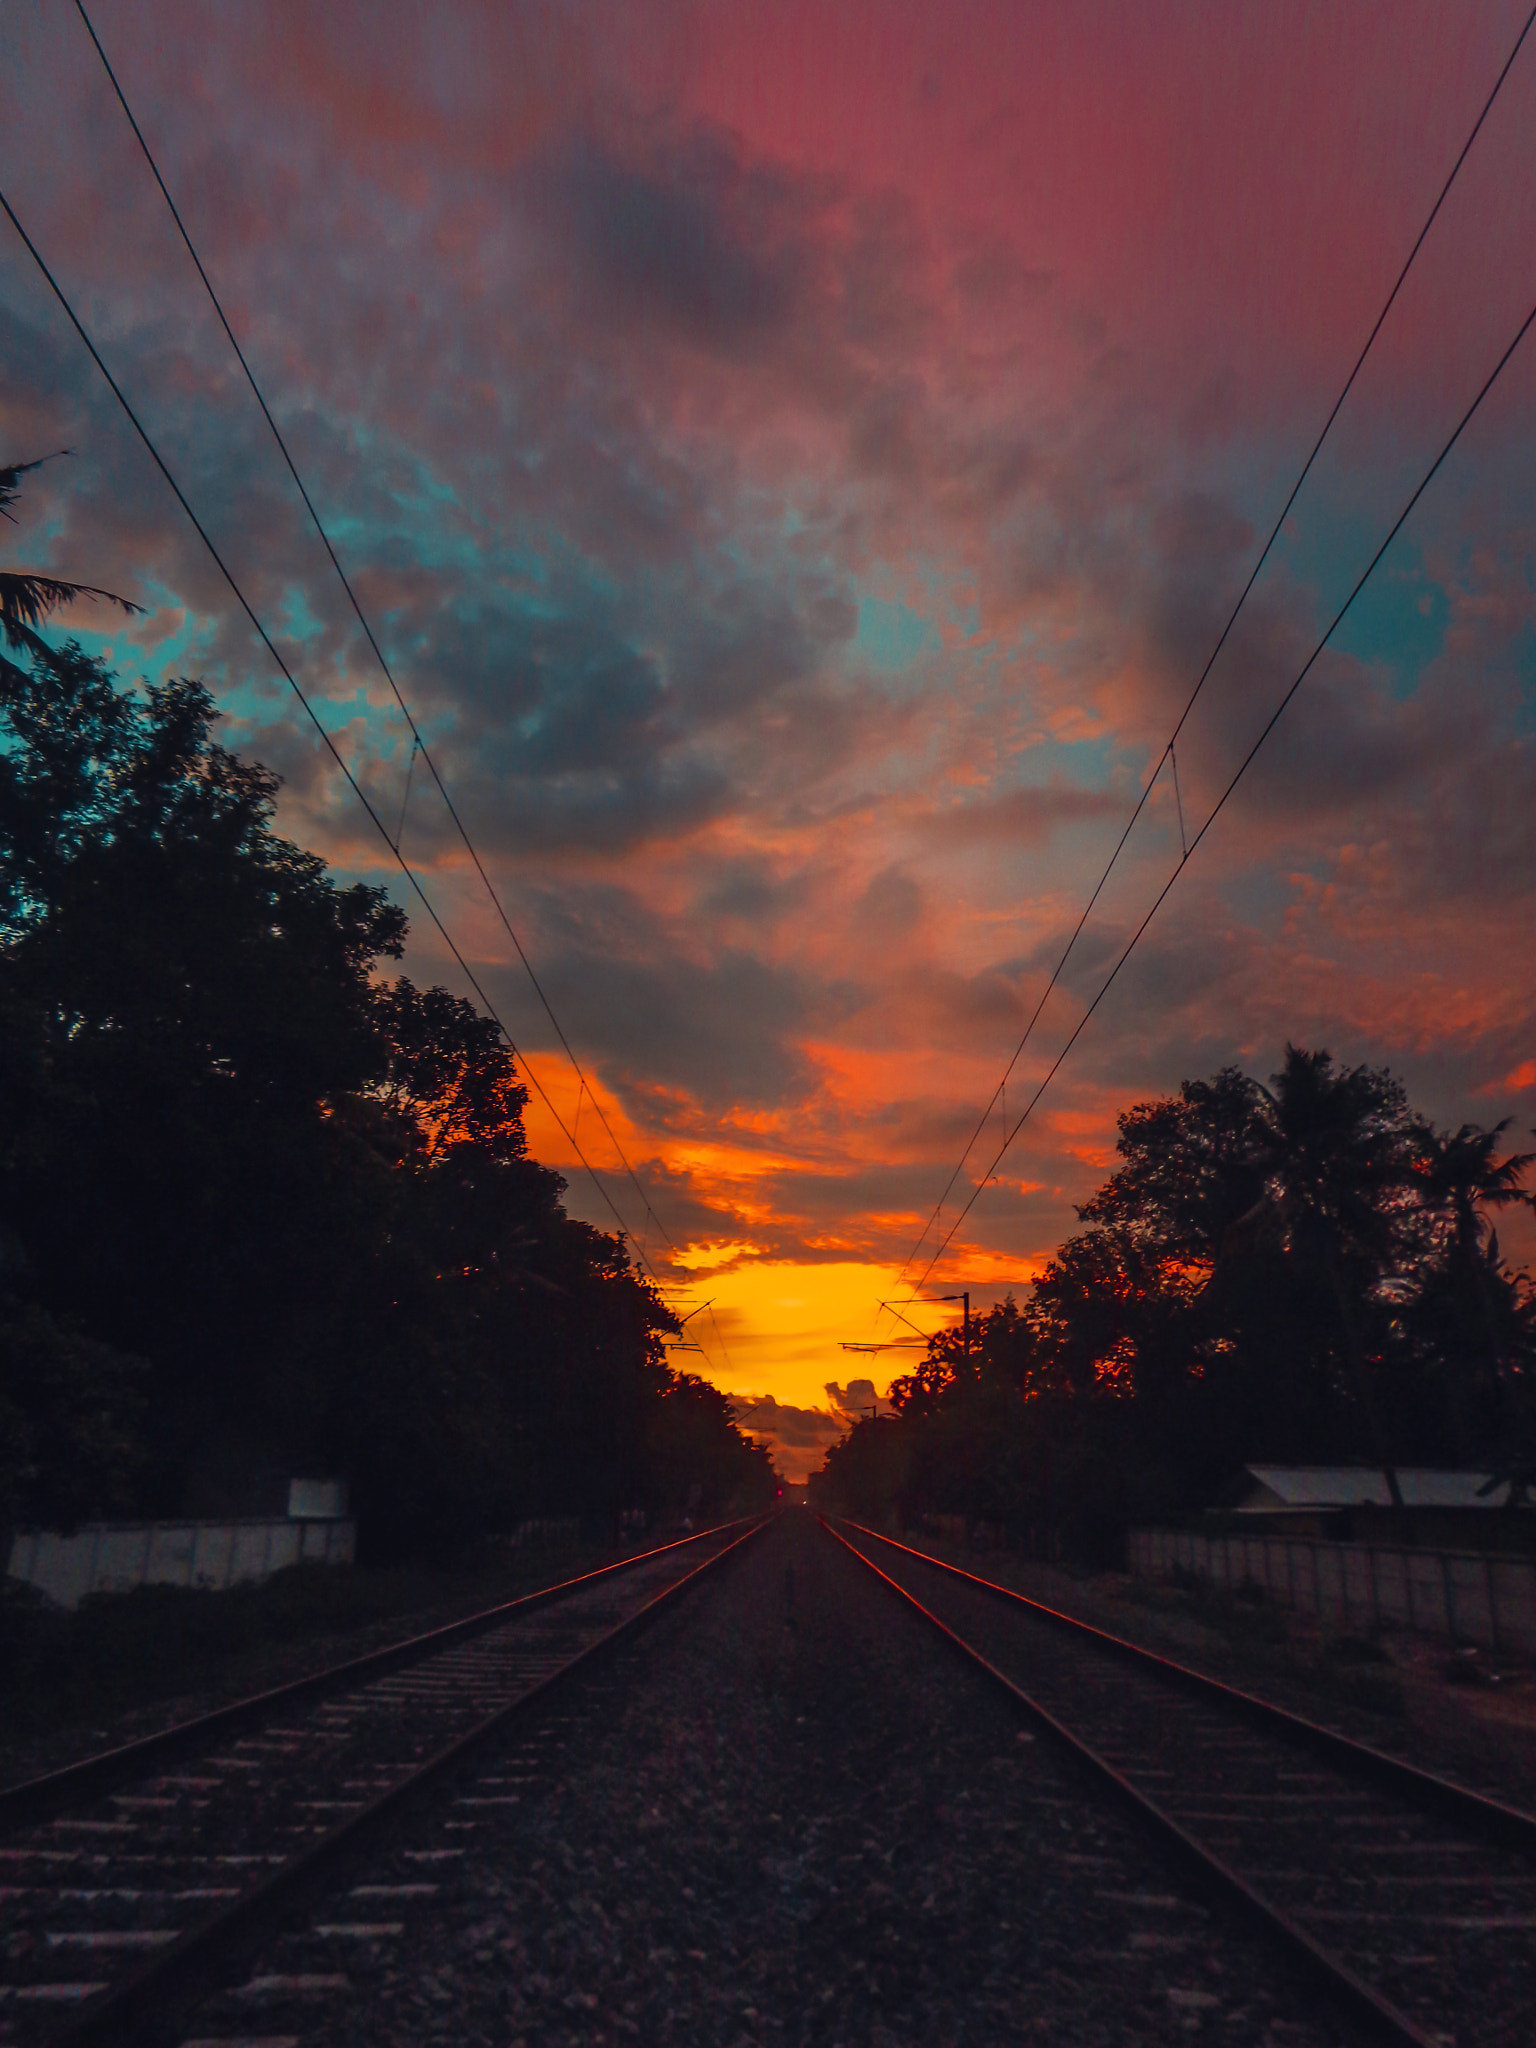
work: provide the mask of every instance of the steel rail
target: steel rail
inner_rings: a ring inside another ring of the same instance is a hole
[[[1172,1848],[1204,1886],[1236,1905],[1307,1969],[1314,1979],[1379,2040],[1399,2048],[1444,2048],[1443,2036],[1423,2030],[1410,2016],[1381,1996],[1339,1958],[1317,1942],[1286,1913],[1140,1791],[1124,1775],[852,1543],[824,1516],[817,1516],[824,1530],[916,1612],[968,1665],[1082,1763],[1168,1847]]]
[[[439,1651],[663,1555],[741,1529],[749,1518],[742,1518],[635,1555],[528,1594],[205,1713],[133,1741],[0,1790],[0,1828],[30,1823],[77,1799],[97,1795],[156,1761],[167,1761],[209,1739],[261,1721],[273,1710],[290,1707],[430,1657]]]
[[[1536,1816],[1442,1777],[1256,1695],[1233,1686],[1087,1622],[848,1519],[839,1517],[844,1526],[1000,1599],[1021,1606],[1038,1619],[1091,1640],[1096,1647],[1154,1672],[1168,1683],[1199,1694],[1254,1723],[1295,1740],[1357,1776],[1368,1778],[1476,1831],[1501,1845],[1536,1857]]]
[[[503,1739],[515,1722],[548,1705],[554,1692],[591,1671],[772,1523],[772,1514],[753,1520],[741,1534],[519,1696],[432,1757],[411,1774],[236,1901],[179,1938],[124,1981],[83,2004],[70,2023],[50,2037],[49,2048],[165,2048],[195,2006],[215,1992],[229,1972],[247,1962],[355,1858],[404,1817],[407,1811],[454,1779],[485,1749]]]

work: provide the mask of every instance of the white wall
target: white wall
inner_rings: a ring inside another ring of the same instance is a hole
[[[1166,1578],[1181,1570],[1219,1585],[1256,1584],[1278,1604],[1313,1615],[1355,1632],[1369,1633],[1384,1625],[1402,1627],[1492,1649],[1536,1655],[1536,1558],[1394,1547],[1375,1543],[1346,1543],[1278,1535],[1207,1534],[1185,1530],[1137,1529],[1129,1534],[1128,1567],[1139,1575]]]
[[[13,1538],[8,1575],[40,1588],[54,1603],[73,1610],[88,1592],[129,1590],[147,1583],[222,1589],[237,1583],[257,1582],[302,1559],[349,1565],[355,1554],[355,1524],[348,1520],[267,1520],[86,1525],[70,1537],[47,1532],[24,1532]]]

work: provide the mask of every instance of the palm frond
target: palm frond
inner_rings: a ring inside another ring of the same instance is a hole
[[[70,449],[62,449],[51,455],[28,462],[0,467],[0,514],[15,523],[14,519],[8,508],[19,493],[19,481],[21,477],[43,466],[44,462],[73,454]]]
[[[10,647],[20,650],[28,647],[27,630],[35,628],[56,608],[83,598],[103,599],[131,615],[141,614],[143,608],[115,593],[91,586],[72,583],[32,572],[0,572],[0,629]],[[0,471],[0,487],[5,476],[13,472]]]

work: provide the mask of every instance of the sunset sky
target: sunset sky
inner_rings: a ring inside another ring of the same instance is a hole
[[[422,5],[94,0],[92,18],[501,898],[677,1255],[644,1216],[423,770],[413,773],[402,845],[517,1041],[684,1312],[706,1301],[676,1359],[741,1395],[799,1473],[836,1431],[827,1382],[888,1381],[914,1353],[843,1353],[838,1341],[909,1333],[877,1311],[928,1263],[904,1268],[1396,273],[1527,15],[1518,4],[1186,5],[638,0]],[[1117,1110],[1231,1061],[1268,1076],[1289,1040],[1394,1068],[1437,1120],[1536,1123],[1536,336],[1506,373],[1211,834],[928,1284],[984,1303],[1037,1271],[1111,1161]],[[405,798],[410,738],[276,452],[73,6],[0,10],[0,182],[392,830]],[[1185,828],[1194,831],[1536,296],[1536,34],[1532,34],[1177,748]],[[0,560],[119,589],[147,608],[132,624],[84,606],[55,620],[131,675],[202,674],[227,714],[220,738],[285,776],[280,826],[351,876],[399,881],[8,224],[0,221],[0,461],[75,450],[31,480]],[[1014,1118],[1180,854],[1176,792],[1166,770],[1006,1092]],[[613,1220],[539,1105],[529,1135],[595,1222]],[[407,972],[458,987],[457,971],[418,914]]]

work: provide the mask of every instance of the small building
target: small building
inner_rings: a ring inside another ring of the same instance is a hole
[[[1386,1531],[1398,1522],[1384,1470],[1379,1466],[1289,1466],[1256,1464],[1244,1466],[1213,1513],[1237,1529],[1343,1540]],[[1511,1504],[1511,1480],[1484,1471],[1403,1467],[1394,1468],[1412,1542],[1504,1547],[1515,1528],[1523,1540],[1528,1529],[1536,1529],[1536,1513],[1521,1497]]]

